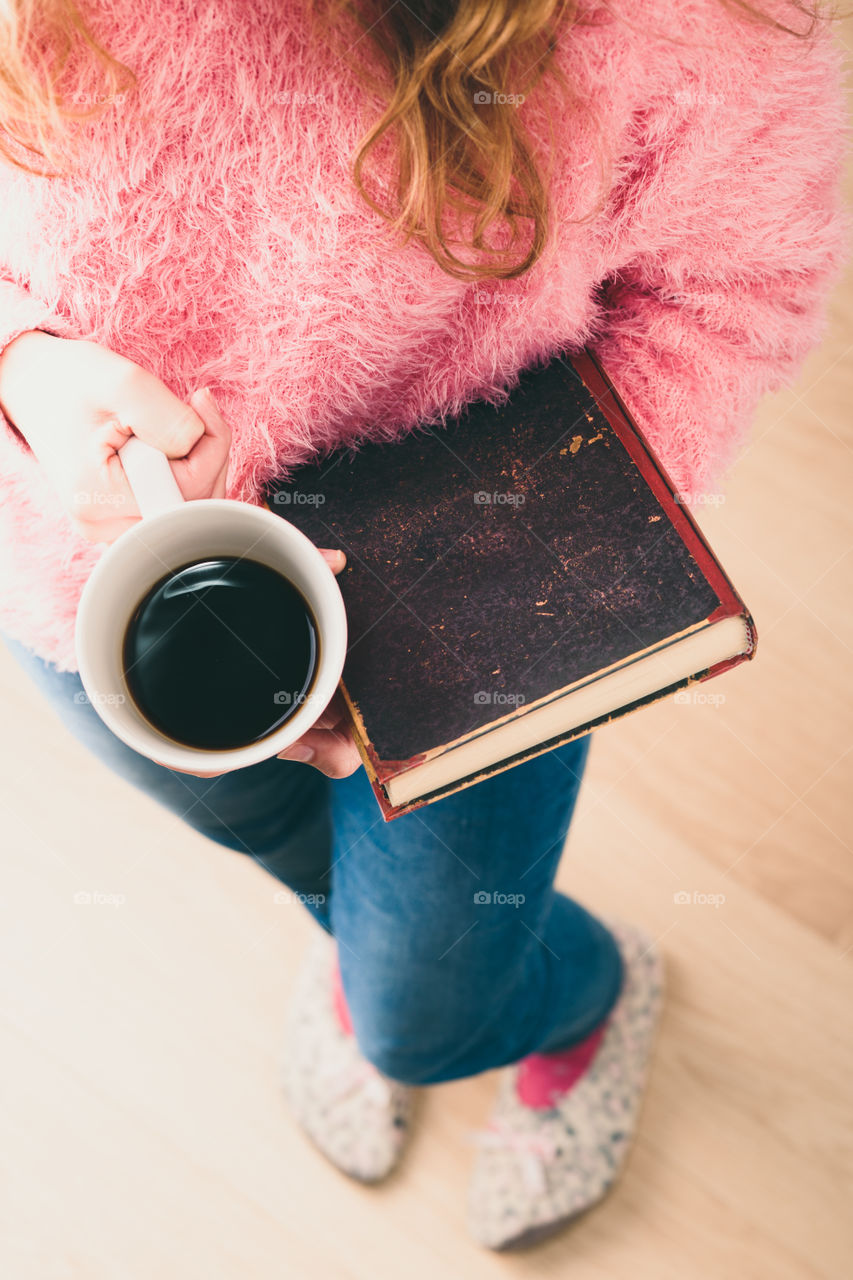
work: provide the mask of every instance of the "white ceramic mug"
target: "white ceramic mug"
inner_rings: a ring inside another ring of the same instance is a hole
[[[75,640],[79,672],[87,697],[107,726],[125,743],[144,755],[171,768],[194,772],[221,772],[257,763],[288,748],[311,727],[332,698],[340,679],[346,651],[347,631],[344,605],[335,577],[317,547],[291,524],[262,507],[226,499],[183,500],[166,455],[132,436],[119,455],[143,517],[106,550],[86,583],[77,612]],[[127,627],[136,609],[149,590],[169,572],[190,562],[228,556],[249,557],[275,570],[299,590],[311,609],[320,637],[318,666],[309,692],[297,710],[283,725],[259,741],[233,749],[209,750],[185,746],[159,732],[137,709],[123,675],[122,648]]]

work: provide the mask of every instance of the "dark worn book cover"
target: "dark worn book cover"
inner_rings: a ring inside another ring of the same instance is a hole
[[[270,509],[293,522],[319,546],[345,550],[348,566],[339,579],[351,628],[343,684],[364,757],[386,816],[391,816],[381,784],[413,764],[559,691],[709,619],[747,612],[598,365],[587,353],[553,358],[548,364],[525,371],[503,405],[479,402],[444,426],[422,427],[397,444],[370,444],[326,457],[268,494]]]

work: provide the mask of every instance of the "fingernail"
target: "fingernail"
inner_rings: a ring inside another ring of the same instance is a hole
[[[315,750],[309,746],[303,745],[296,745],[278,757],[282,759],[308,763],[315,757]]]

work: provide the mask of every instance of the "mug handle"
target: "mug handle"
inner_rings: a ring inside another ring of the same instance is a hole
[[[164,453],[135,436],[131,436],[118,453],[129,484],[143,518],[159,514],[184,504],[183,496],[173,474],[168,458]]]

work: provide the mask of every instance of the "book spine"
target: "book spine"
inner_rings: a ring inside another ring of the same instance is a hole
[[[748,614],[745,604],[714,554],[691,512],[685,504],[677,501],[677,491],[670,477],[592,351],[586,349],[577,353],[568,353],[567,358],[594,398],[598,406],[665,511],[669,519],[693,556],[707,581],[719,598],[721,609],[711,616],[715,619]]]
[[[410,761],[389,761],[381,760],[376,753],[367,735],[360,709],[346,687],[345,681],[341,681],[339,688],[350,716],[350,730],[384,820],[388,821],[415,807],[420,807],[416,804],[395,808],[390,804],[387,794],[380,779],[380,774],[386,781],[394,775],[423,762],[424,756],[415,757]]]

